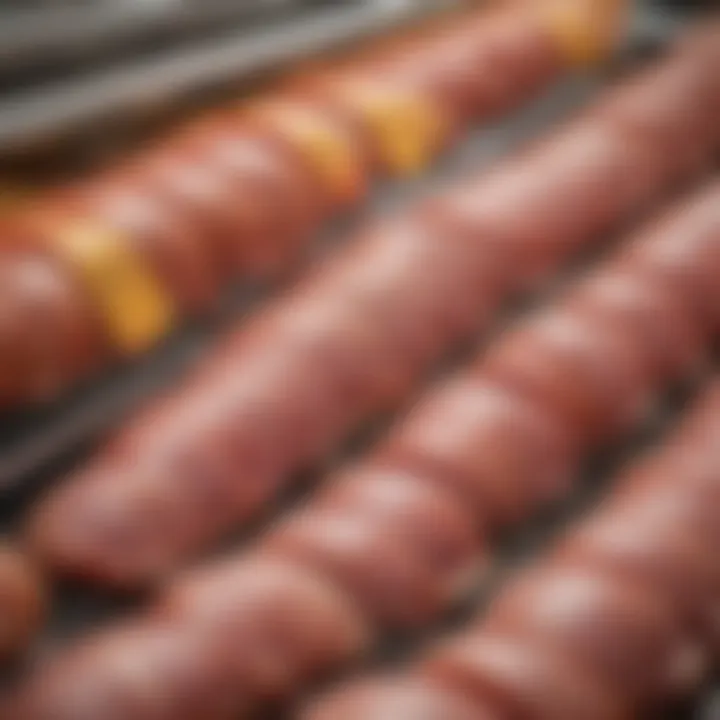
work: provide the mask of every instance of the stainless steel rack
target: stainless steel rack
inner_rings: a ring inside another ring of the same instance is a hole
[[[24,72],[31,69],[44,70],[76,60],[102,58],[115,50],[133,48],[143,41],[155,41],[185,32],[200,31],[223,23],[244,21],[256,17],[266,18],[270,12],[299,6],[298,0],[119,0],[62,0],[58,2],[37,0],[23,3],[0,4],[0,77],[20,76],[24,81]]]
[[[0,74],[30,61],[36,43],[45,42],[45,57],[66,53],[88,52],[99,44],[111,48],[115,42],[130,48],[142,37],[155,37],[161,29],[176,42],[132,54],[109,64],[97,62],[78,71],[61,73],[0,91],[0,153],[15,154],[73,132],[91,132],[106,122],[120,123],[147,116],[189,96],[210,88],[240,81],[276,67],[376,34],[444,7],[458,4],[459,0],[271,0],[249,2],[168,0],[153,2],[130,0],[115,5],[100,1],[84,18],[83,3],[76,0],[73,11],[78,17],[77,24],[63,25],[66,35],[58,28],[34,25],[29,21],[10,23],[0,18]],[[178,28],[203,27],[205,31],[179,43]],[[162,6],[174,5],[174,12],[147,9],[141,23],[137,6]],[[210,20],[223,21],[209,33]],[[42,28],[47,37],[39,38]]]

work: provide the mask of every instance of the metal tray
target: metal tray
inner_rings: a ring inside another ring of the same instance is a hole
[[[0,93],[0,154],[18,155],[42,148],[65,136],[82,134],[85,144],[91,136],[106,135],[124,124],[161,114],[170,106],[199,93],[227,87],[277,67],[379,33],[455,4],[455,0],[264,0],[265,15],[255,6],[254,17],[264,22],[250,22],[253,16],[248,7],[243,18],[236,2],[234,20],[223,23],[213,32],[205,32],[189,42],[166,46],[153,45],[150,52],[132,52],[131,36],[139,43],[144,26],[149,33],[154,23],[143,25],[136,16],[138,1],[97,5],[98,19],[92,11],[74,30],[97,41],[103,37],[85,26],[103,20],[114,41],[131,53],[119,63],[82,65],[79,72],[61,74],[43,83],[24,83]],[[7,27],[0,26],[0,79],[3,66],[10,69],[29,54],[29,27],[23,36],[10,22]],[[228,16],[228,0],[212,0],[207,6],[195,2],[192,16],[185,20],[191,25],[221,12]],[[172,30],[173,22],[180,24],[177,7],[174,14],[156,17],[155,24],[170,23],[165,32],[176,39],[179,32]],[[56,38],[56,52],[80,53],[84,46]],[[274,13],[268,17],[267,6],[272,6]],[[135,16],[127,11],[135,6]],[[45,42],[54,47],[49,36]]]

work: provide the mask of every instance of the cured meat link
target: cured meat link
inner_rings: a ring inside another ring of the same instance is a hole
[[[426,696],[441,698],[450,718],[464,718],[465,706],[474,707],[478,717],[525,717],[543,720],[568,720],[579,717],[600,720],[646,717],[699,690],[719,655],[717,605],[720,594],[720,569],[716,556],[720,499],[717,481],[720,441],[720,384],[715,380],[662,446],[650,452],[621,472],[605,501],[586,518],[578,522],[545,556],[517,574],[491,603],[489,609],[469,627],[429,651],[404,672],[349,684],[313,702],[300,716],[305,720],[412,718],[412,708]]]
[[[606,234],[674,185],[678,170],[659,171],[657,160],[668,155],[661,147],[635,155],[625,129],[612,119],[602,120],[590,113],[490,175],[432,203],[367,229],[355,243],[326,260],[283,297],[269,304],[230,335],[173,394],[143,411],[118,433],[97,457],[49,495],[30,521],[32,543],[51,571],[129,588],[157,580],[237,527],[246,524],[288,485],[299,470],[310,466],[344,439],[353,428],[398,404],[454,346],[477,335],[519,285],[558,266],[575,253],[605,239]],[[581,436],[573,442],[594,443],[634,425],[652,400],[658,339],[646,335],[653,348],[642,344],[631,324],[594,309],[604,298],[567,304],[514,332],[480,363],[483,376],[537,404]],[[636,264],[652,286],[654,308],[667,309],[674,328],[684,327],[680,339],[708,329],[695,318],[696,311],[708,314],[718,284],[698,281],[680,286],[660,260],[677,251],[694,277],[708,278],[717,205],[712,198],[686,215],[692,246],[671,242],[679,231],[671,221],[665,244],[652,239],[636,260],[621,261],[629,273]],[[680,53],[644,75],[650,86],[679,64],[707,74],[702,58]],[[709,153],[714,146],[707,136],[696,132],[693,139]],[[542,430],[528,428],[541,446]],[[547,481],[562,482],[562,467]],[[553,442],[562,444],[562,426]],[[692,302],[692,316],[683,310]]]
[[[213,309],[223,289],[238,278],[277,282],[299,264],[313,236],[332,215],[360,204],[378,174],[405,175],[422,172],[472,124],[513,109],[572,68],[573,60],[564,52],[565,34],[558,35],[555,20],[527,6],[510,3],[499,9],[470,11],[435,31],[425,31],[395,47],[379,48],[365,56],[285,83],[259,98],[232,105],[195,120],[111,168],[2,213],[3,262],[18,264],[27,253],[42,255],[47,283],[11,285],[4,308],[9,323],[0,325],[0,345],[7,348],[7,391],[0,392],[0,409],[50,401],[114,362],[131,359],[149,350],[184,321]],[[42,324],[27,323],[27,308],[44,305],[50,284],[72,305],[53,331],[59,345],[91,354],[75,367],[56,367],[55,338],[46,343]],[[577,18],[575,33],[592,32],[590,18]],[[91,328],[76,327],[92,317]]]
[[[364,656],[376,633],[413,631],[437,621],[480,578],[494,528],[511,529],[540,506],[568,495],[579,459],[630,428],[618,426],[616,405],[592,386],[581,404],[606,432],[591,435],[550,394],[505,387],[483,373],[484,359],[430,393],[367,459],[339,473],[306,504],[280,519],[255,545],[233,557],[188,573],[169,585],[149,611],[127,627],[100,634],[35,674],[17,693],[23,720],[39,720],[52,711],[75,719],[116,709],[118,719],[164,720],[169,706],[176,717],[197,718],[197,704],[220,702],[203,720],[221,720],[225,708],[256,708],[291,695],[352,660]],[[498,600],[479,636],[448,647],[424,670],[443,686],[426,701],[462,718],[465,704],[478,702],[494,718],[517,714],[543,718],[573,718],[586,705],[599,719],[628,717],[626,710],[659,694],[680,693],[694,683],[703,658],[697,643],[720,639],[715,611],[719,579],[711,550],[717,542],[718,387],[679,430],[661,457],[634,470],[614,506],[625,504],[626,526],[592,531],[558,552],[548,568],[527,575]],[[605,358],[601,374],[582,372],[606,391],[616,387],[638,399],[654,396],[697,364],[680,363],[673,374],[656,372],[654,335],[619,329],[607,336],[610,313],[601,312],[604,300],[615,308],[616,296],[600,294],[596,312],[584,318],[583,335],[597,333],[589,359],[563,334],[555,350],[574,359],[559,367],[595,367],[595,353],[614,353],[622,337],[622,362]],[[663,243],[671,227],[688,255],[693,256],[696,235],[705,236],[708,206],[718,207],[720,188],[716,183],[669,212],[666,219],[638,235],[637,244]],[[701,352],[714,338],[698,304],[682,302],[682,292],[668,285],[669,306],[681,308],[685,324],[698,327]],[[611,257],[607,264],[576,285],[547,314],[569,311],[618,261]],[[386,703],[398,703],[398,713],[415,706],[405,686],[361,700],[368,713]],[[136,685],[137,675],[116,672],[132,654],[144,657],[142,688]],[[162,540],[167,528],[158,511],[146,519],[155,539]],[[500,337],[494,348],[513,347],[522,328]],[[646,274],[639,265],[625,278],[645,286]],[[627,357],[644,358],[630,377],[623,365]],[[323,703],[311,712],[322,718],[330,711]],[[181,713],[176,700],[194,694]],[[196,683],[186,687],[187,673],[195,673]],[[631,412],[637,428],[644,416]],[[663,498],[660,506],[641,498]]]

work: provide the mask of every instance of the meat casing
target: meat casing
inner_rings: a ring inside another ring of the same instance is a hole
[[[132,626],[90,638],[86,650],[60,658],[21,687],[18,698],[27,720],[39,720],[50,710],[75,718],[86,701],[97,715],[104,707],[128,707],[117,718],[165,719],[164,711],[147,702],[148,687],[170,703],[187,692],[180,670],[203,660],[193,694],[237,707],[254,707],[290,694],[362,653],[375,632],[419,629],[439,618],[480,576],[491,539],[487,530],[513,528],[526,514],[569,492],[577,459],[623,432],[603,394],[591,393],[606,431],[591,437],[549,397],[502,385],[482,373],[487,361],[482,355],[474,365],[434,390],[365,461],[344,471],[306,504],[278,521],[250,550],[172,582],[154,606]],[[715,548],[718,541],[717,509],[720,505],[716,481],[719,390],[690,417],[658,460],[635,469],[614,503],[625,507],[626,527],[592,533],[557,551],[551,570],[539,570],[497,602],[478,638],[443,650],[442,662],[430,663],[425,672],[446,685],[431,702],[445,708],[446,694],[475,688],[472,699],[506,717],[508,708],[540,718],[571,717],[586,703],[602,717],[625,718],[628,707],[681,692],[696,683],[703,658],[697,642],[717,643]],[[716,184],[671,210],[657,237],[662,244],[671,226],[690,256],[708,205],[718,204],[720,187]],[[669,306],[681,308],[688,323],[704,329],[698,352],[706,351],[712,339],[711,327],[702,324],[700,305],[682,303],[678,289]],[[673,379],[648,363],[639,384],[642,396],[658,394]],[[168,526],[158,505],[144,517],[142,529],[161,549]],[[151,636],[169,634],[184,650],[168,654],[146,652],[138,627]],[[414,707],[404,688],[361,700],[381,717],[381,704]],[[651,358],[656,339],[649,333],[634,333],[625,340],[633,356]],[[113,671],[134,649],[145,661],[142,687],[136,687],[136,676]],[[613,257],[606,266],[577,285],[559,303],[560,311],[617,264]],[[608,315],[598,310],[584,321],[604,338]],[[608,387],[627,374],[620,362],[607,362]],[[500,337],[494,348],[513,344],[521,326]],[[317,584],[324,588],[325,610],[315,609]],[[444,429],[439,442],[425,442],[435,427]],[[222,712],[208,709],[202,720],[223,719]],[[652,244],[652,235],[642,231],[637,242]],[[448,703],[448,712],[462,713],[463,704]],[[694,363],[676,365],[679,379]],[[646,275],[639,266],[635,278],[644,285]],[[659,531],[663,542],[653,549],[653,537]],[[482,651],[491,641],[499,654]],[[561,344],[557,352],[575,352]],[[323,705],[312,712],[331,712]]]
[[[575,213],[590,204],[600,185],[615,186],[626,143],[606,144],[602,163],[580,161],[596,158],[595,143],[577,143],[578,125],[573,124],[567,134],[560,132],[540,155],[550,161],[579,153],[578,161],[554,163],[578,171],[544,177],[536,148],[529,153],[529,171],[541,173],[537,182],[519,184],[514,194],[504,185],[503,202],[491,202],[475,215],[454,215],[452,202],[380,224],[345,251],[321,264],[317,271],[227,339],[179,391],[133,420],[97,459],[64,484],[41,505],[32,524],[33,544],[54,570],[117,585],[140,585],[172,569],[234,527],[248,521],[289,483],[292,474],[335,445],[358,423],[397,403],[451,347],[482,329],[527,266],[502,260],[502,249],[524,257],[524,248],[544,248],[548,239],[554,264],[589,243],[670,184],[674,175],[648,173],[643,164],[638,170],[642,188],[631,193],[638,207],[611,200],[599,205],[603,212]],[[532,387],[534,399],[549,402],[591,440],[624,427],[648,406],[645,382],[652,378],[646,349],[635,352],[637,339],[626,325],[606,322],[590,336],[583,308],[566,308],[516,333],[488,358],[488,373],[507,387],[525,392]],[[703,230],[695,236],[693,251],[711,237],[714,217],[710,200],[687,215]],[[556,218],[540,236],[516,209],[542,206],[542,217]],[[566,372],[574,372],[578,385],[569,384],[557,371],[560,352]],[[578,202],[566,209],[555,200],[571,191]],[[543,364],[534,365],[526,351],[531,340]],[[692,252],[683,261],[699,269],[699,253]],[[611,121],[601,135],[626,132]],[[491,173],[484,181],[492,197],[497,175]],[[512,162],[513,173],[522,172],[523,158]],[[695,140],[704,145],[710,139],[698,132]],[[708,72],[700,56],[695,71]],[[666,63],[688,63],[685,54]],[[658,76],[653,69],[646,78],[652,84]],[[607,157],[612,146],[620,164]],[[162,505],[162,523],[154,522]],[[588,119],[594,133],[597,118]]]
[[[3,310],[11,316],[0,345],[11,347],[9,391],[0,393],[0,407],[12,408],[46,402],[111,364],[149,351],[182,321],[214,308],[224,289],[238,279],[279,282],[296,269],[321,225],[338,213],[359,206],[377,174],[407,175],[421,173],[471,124],[511,110],[575,65],[550,19],[528,7],[512,5],[496,11],[468,11],[462,20],[431,29],[396,47],[379,48],[363,57],[330,66],[310,79],[295,79],[256,99],[208,113],[110,169],[35,200],[3,218],[3,253],[14,254],[18,233],[34,251],[48,257],[56,287],[78,284],[83,314],[95,316],[105,328],[106,342],[78,372],[58,372],[55,353],[45,344],[40,325],[29,325],[21,335],[13,335],[13,328],[24,324],[26,308],[46,302],[46,288],[24,288],[22,296]],[[75,328],[66,323],[52,329],[65,347],[77,342]],[[581,21],[574,30],[581,35],[591,28]],[[491,100],[488,88],[499,87]]]
[[[301,716],[305,720],[351,717],[363,718],[382,717],[395,708],[396,697],[404,698],[393,718],[413,717],[408,709],[426,693],[438,693],[451,709],[453,700],[475,703],[479,717],[531,717],[540,720],[570,720],[579,716],[607,720],[647,716],[676,699],[700,688],[713,655],[717,657],[717,613],[708,610],[717,606],[720,573],[714,553],[717,539],[700,518],[717,517],[718,497],[716,474],[707,469],[718,461],[720,388],[716,381],[671,435],[666,446],[656,449],[621,473],[609,498],[561,539],[558,546],[507,585],[477,622],[431,651],[404,673],[351,684],[311,704]],[[358,712],[351,713],[351,702],[357,701]],[[407,687],[417,689],[408,697]]]

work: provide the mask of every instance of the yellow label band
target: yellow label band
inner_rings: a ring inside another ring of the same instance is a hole
[[[435,106],[423,99],[399,92],[394,88],[361,82],[346,84],[338,84],[334,89],[337,99],[361,115],[377,145],[382,161],[391,173],[401,176],[415,175],[426,169],[436,156],[442,144],[448,125]]]
[[[155,276],[127,245],[121,235],[84,221],[58,222],[56,218],[51,228],[46,224],[46,231],[52,248],[77,271],[97,305],[112,340],[120,351],[127,354],[140,353],[150,348],[173,327],[176,317],[172,301]]]
[[[610,55],[624,32],[629,14],[629,5],[627,0],[546,0],[539,5],[545,16],[545,21],[567,60],[574,65],[584,66],[597,64]]]
[[[311,107],[288,101],[272,101],[249,108],[247,112],[265,126],[271,126],[289,142],[299,149],[317,171],[333,197],[343,203],[355,201],[364,193],[366,186],[364,159],[360,156],[355,139],[324,117],[321,110],[316,110]]]

